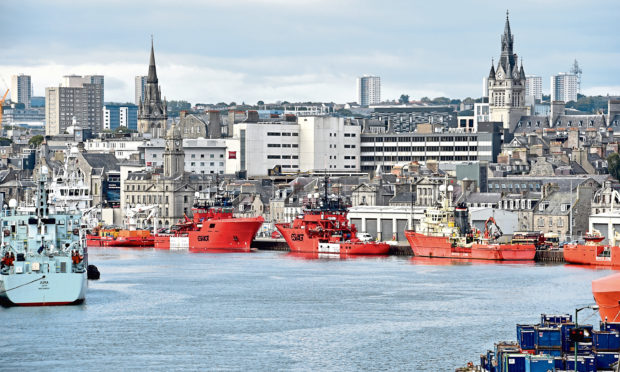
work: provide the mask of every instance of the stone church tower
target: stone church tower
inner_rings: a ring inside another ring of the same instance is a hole
[[[144,93],[143,101],[139,104],[138,111],[138,131],[141,133],[150,133],[153,138],[163,137],[166,133],[167,113],[167,106],[165,100],[162,104],[161,97],[161,90],[159,86],[156,70],[153,43],[152,41],[148,75]]]
[[[511,33],[508,12],[507,12],[504,32],[501,38],[501,53],[496,70],[492,63],[488,79],[489,109],[490,107],[490,121],[503,122],[505,128],[514,129],[521,116],[529,115],[529,110],[525,105],[525,91],[526,79],[522,63],[519,69],[517,54],[513,52],[513,47],[514,37]]]
[[[165,151],[163,155],[164,161],[164,177],[172,178],[184,174],[184,162],[183,139],[179,129],[173,124],[166,137]]]

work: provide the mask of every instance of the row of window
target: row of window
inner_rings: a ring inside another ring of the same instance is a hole
[[[394,161],[426,161],[430,160],[451,161],[474,161],[478,160],[478,156],[474,155],[467,156],[361,156],[361,162],[371,162]]]
[[[466,136],[461,135],[457,136],[433,136],[425,137],[427,136],[401,137],[371,137],[365,136],[361,138],[361,142],[367,142],[365,143],[376,142],[470,142],[479,140],[477,136]]]
[[[344,137],[356,137],[356,134],[354,133],[346,133],[345,132]]]
[[[215,162],[211,162],[210,161],[209,166],[215,166]],[[190,162],[191,167],[196,165],[196,162]],[[200,162],[200,166],[205,166],[205,162]],[[219,166],[224,166],[224,162],[219,162]]]
[[[298,159],[298,156],[296,155],[267,155],[267,159]]]
[[[293,133],[289,132],[267,132],[267,135],[270,136],[298,136],[298,133],[294,132]]]
[[[267,147],[270,148],[278,148],[282,147],[283,148],[298,148],[299,145],[297,144],[267,144]]]
[[[377,153],[386,152],[409,152],[413,151],[418,152],[443,151],[441,152],[464,151],[478,151],[478,146],[417,146],[413,147],[409,146],[386,146],[384,147],[362,147],[360,152],[379,152]],[[351,146],[355,147],[354,145]]]
[[[545,218],[541,217],[539,217],[538,220],[538,227],[545,227]],[[557,227],[563,227],[564,221],[563,223],[563,218],[558,218],[557,221]],[[554,222],[552,217],[549,217],[548,220],[548,227],[553,227]]]

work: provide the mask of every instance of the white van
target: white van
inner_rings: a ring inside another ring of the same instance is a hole
[[[372,236],[368,233],[362,233],[358,232],[357,234],[357,238],[361,241],[363,241],[365,242],[374,240]]]

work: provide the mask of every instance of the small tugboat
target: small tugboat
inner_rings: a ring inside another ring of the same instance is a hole
[[[537,247],[533,244],[507,243],[500,243],[496,240],[502,235],[501,230],[492,217],[486,221],[484,233],[470,227],[468,209],[464,204],[453,207],[445,192],[447,187],[443,184],[439,190],[444,193],[441,208],[428,208],[422,221],[420,231],[406,230],[405,234],[415,256],[446,258],[471,259],[502,260],[518,261],[523,260],[534,260]]]
[[[50,170],[42,165],[37,182],[36,206],[33,212],[19,211],[15,200],[9,201],[9,209],[3,211],[0,220],[2,231],[0,254],[2,258],[0,273],[0,302],[5,306],[35,306],[77,304],[84,301],[87,284],[87,275],[85,255],[85,243],[81,221],[81,212],[56,211],[54,204],[48,204],[47,178]]]
[[[198,252],[212,250],[239,251],[250,252],[251,244],[264,221],[263,216],[242,218],[234,217],[232,205],[227,197],[219,195],[212,197],[208,195],[198,194],[192,210],[192,219],[186,216],[166,232],[160,232],[154,236],[154,247],[161,249],[187,249]]]
[[[359,255],[387,255],[390,247],[387,243],[360,240],[357,236],[357,230],[355,224],[350,224],[347,218],[347,210],[340,198],[328,199],[328,178],[325,177],[325,188],[323,197],[320,205],[307,205],[303,215],[298,217],[291,223],[280,223],[274,224],[290,247],[291,252],[316,253],[322,254]]]

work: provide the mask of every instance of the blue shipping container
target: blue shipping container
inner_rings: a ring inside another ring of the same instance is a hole
[[[556,349],[537,349],[537,353],[542,355],[546,355],[554,357],[561,357],[562,355],[562,350]]]
[[[520,333],[518,340],[521,349],[526,350],[534,350],[536,347],[536,334],[534,330],[522,330]]]
[[[502,372],[526,372],[526,362],[529,356],[530,355],[524,354],[505,354],[504,356],[502,366],[503,364]]]
[[[611,331],[620,332],[620,322],[601,322],[600,325],[600,329],[603,331]]]
[[[559,370],[564,369],[564,359],[561,357],[554,357],[554,363],[555,369]]]
[[[560,328],[537,327],[536,332],[536,342],[537,348],[561,348],[562,345],[561,330]]]
[[[620,351],[620,334],[615,332],[603,331],[594,331],[592,335],[593,335],[593,349],[601,351]]]
[[[577,360],[577,371],[582,372],[596,372],[596,366],[595,362],[594,357],[590,356],[580,356]],[[573,356],[567,357],[565,363],[565,367],[567,371],[575,371],[575,360]]]
[[[532,355],[529,359],[526,364],[526,372],[542,372],[553,371],[555,367],[554,358],[549,356],[536,356]]]
[[[571,323],[572,321],[572,316],[569,314],[541,314],[541,324],[556,324]]]
[[[595,352],[594,355],[596,367],[598,369],[611,369],[612,364],[616,363],[619,359],[619,353],[613,352]]]

